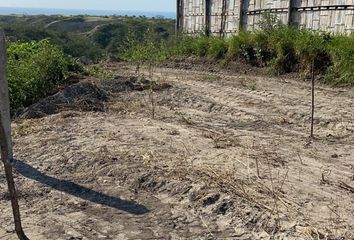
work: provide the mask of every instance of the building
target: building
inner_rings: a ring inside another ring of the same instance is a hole
[[[258,28],[258,24],[265,13],[269,13],[275,16],[285,24],[293,25],[309,29],[337,33],[354,33],[354,0],[177,0],[177,30],[190,34],[202,33],[214,35],[226,36],[242,29],[253,30]]]

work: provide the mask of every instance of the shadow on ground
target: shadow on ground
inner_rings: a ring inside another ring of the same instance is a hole
[[[140,215],[144,214],[150,211],[143,205],[130,201],[120,199],[116,197],[109,196],[95,191],[91,189],[84,187],[69,181],[57,179],[53,177],[48,176],[22,161],[18,160],[13,160],[13,165],[17,172],[24,176],[28,178],[39,182],[52,188],[57,190],[91,202],[103,205],[127,212],[131,214]]]

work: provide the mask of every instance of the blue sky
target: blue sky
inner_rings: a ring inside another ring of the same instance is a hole
[[[0,0],[0,6],[5,7],[21,7],[44,8],[53,8],[76,9],[83,9],[106,10],[126,10],[149,11],[159,11],[170,12],[175,11],[175,0],[54,0]]]

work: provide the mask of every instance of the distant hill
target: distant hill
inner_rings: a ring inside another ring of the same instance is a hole
[[[104,56],[117,56],[119,49],[127,38],[128,34],[131,34],[139,40],[144,38],[147,33],[152,34],[158,41],[170,39],[168,38],[175,33],[175,20],[161,17],[127,16],[103,15],[105,16],[79,15],[68,16],[60,15],[0,15],[0,28],[3,28],[9,41],[20,41],[25,42],[35,40],[50,39],[51,42],[63,49],[65,53],[74,57],[87,57],[93,60],[97,60]]]
[[[0,7],[0,14],[5,15],[13,14],[18,15],[58,15],[69,16],[78,15],[101,16],[111,16],[115,15],[120,16],[145,16],[150,18],[154,17],[175,19],[175,12],[164,12],[142,11],[124,11],[116,10],[118,11],[110,10],[99,10],[77,9],[58,9],[36,8],[27,8],[5,7]]]

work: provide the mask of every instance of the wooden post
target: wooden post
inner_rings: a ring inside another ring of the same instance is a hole
[[[205,0],[204,3],[205,3],[204,10],[204,15],[205,31],[205,36],[210,36],[210,26],[211,10],[211,1],[209,0]]]
[[[4,32],[0,28],[0,139],[1,159],[4,165],[5,173],[9,191],[12,207],[15,225],[15,230],[17,235],[20,240],[29,240],[24,233],[22,227],[19,208],[16,190],[14,181],[13,177],[11,161],[13,159],[12,150],[11,135],[10,112],[8,86],[6,75],[6,57],[5,36]]]
[[[244,0],[239,0],[239,9],[240,7],[239,12],[239,30],[240,32],[243,28],[243,12],[244,4]]]
[[[293,14],[294,0],[289,0],[288,11],[287,21],[287,25],[290,25],[288,26],[292,25],[293,20],[292,17],[293,19]]]
[[[311,123],[310,138],[313,139],[314,137],[314,123],[315,105],[315,59],[313,59],[311,69]]]

